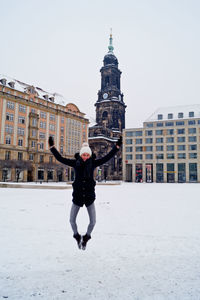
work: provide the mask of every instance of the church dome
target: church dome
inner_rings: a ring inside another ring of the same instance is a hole
[[[104,57],[103,63],[104,61],[104,66],[108,65],[112,65],[110,64],[117,66],[118,66],[118,61],[116,57],[113,53],[109,53],[109,51]]]

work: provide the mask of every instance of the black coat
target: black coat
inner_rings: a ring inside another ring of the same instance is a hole
[[[52,153],[58,161],[66,165],[73,167],[75,171],[75,179],[72,185],[73,187],[73,200],[72,198],[73,203],[79,206],[83,206],[85,203],[86,207],[87,207],[93,203],[95,199],[95,187],[96,183],[94,179],[94,172],[95,168],[105,163],[113,157],[118,150],[118,149],[115,145],[112,150],[105,156],[99,159],[96,159],[96,155],[92,154],[92,156],[84,162],[78,153],[75,155],[75,159],[69,159],[62,157],[55,147],[52,147],[51,150]]]

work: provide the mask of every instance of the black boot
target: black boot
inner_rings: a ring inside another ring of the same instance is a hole
[[[72,236],[76,239],[78,246],[78,248],[81,249],[81,243],[82,239],[80,234],[78,233],[76,234],[75,234]]]
[[[82,249],[85,250],[86,248],[87,243],[91,238],[91,236],[87,234],[85,234],[82,238]]]

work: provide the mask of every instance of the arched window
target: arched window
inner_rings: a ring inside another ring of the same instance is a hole
[[[105,79],[105,84],[108,85],[109,85],[110,81],[109,76],[106,76]]]
[[[102,119],[104,120],[107,119],[108,115],[108,112],[106,111],[104,111],[102,115]]]

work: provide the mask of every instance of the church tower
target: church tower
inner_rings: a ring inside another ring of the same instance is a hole
[[[118,68],[118,61],[116,57],[113,52],[114,49],[112,41],[112,34],[110,34],[109,44],[108,49],[109,49],[108,53],[104,57],[103,66],[100,70],[101,74],[101,88],[98,93],[98,99],[95,105],[96,107],[96,121],[98,125],[111,129],[121,131],[125,128],[125,109],[126,107],[123,101],[123,95],[120,88],[121,84],[121,72]]]
[[[125,110],[126,106],[123,99],[123,94],[121,91],[121,76],[122,72],[118,69],[118,61],[116,57],[113,52],[114,49],[113,44],[112,32],[109,39],[108,53],[104,56],[102,69],[100,69],[101,77],[101,88],[98,92],[98,98],[95,104],[96,110],[96,125],[89,128],[89,143],[92,150],[96,155],[99,158],[107,154],[112,148],[122,133],[122,131],[125,127]],[[100,167],[99,172],[100,176],[98,177],[102,180],[104,179],[111,180],[122,180],[122,155],[121,151],[117,151],[119,152],[106,164]]]

